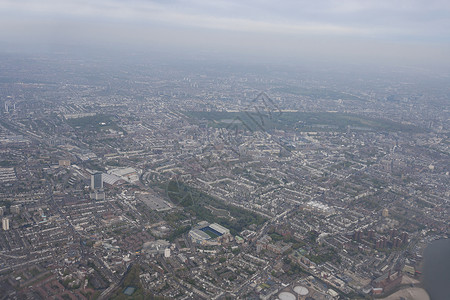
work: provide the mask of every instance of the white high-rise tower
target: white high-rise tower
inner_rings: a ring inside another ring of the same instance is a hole
[[[9,230],[10,226],[9,222],[10,222],[9,218],[3,218],[2,221],[2,227],[4,231]]]

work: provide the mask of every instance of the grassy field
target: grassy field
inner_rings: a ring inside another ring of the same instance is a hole
[[[352,130],[375,131],[389,132],[393,131],[414,132],[422,132],[424,129],[411,125],[407,125],[383,119],[372,118],[351,114],[328,112],[275,112],[271,113],[243,112],[184,112],[193,124],[206,120],[211,127],[235,129],[255,131],[269,131],[275,129],[287,130],[292,129],[299,131],[346,131],[349,125]]]
[[[309,97],[313,99],[338,100],[340,99],[345,100],[352,100],[365,101],[365,100],[357,96],[337,91],[327,89],[315,88],[303,88],[292,86],[283,87],[271,89],[271,92],[275,93],[279,92],[280,93],[284,93],[293,95],[297,95]]]
[[[120,286],[116,290],[110,297],[109,299],[120,300],[132,299],[136,300],[143,299],[141,300],[150,299],[159,300],[163,300],[166,298],[152,295],[152,294],[144,289],[142,285],[139,277],[141,270],[139,265],[133,265],[125,276],[125,277]],[[134,293],[130,296],[124,294],[124,292],[127,287],[131,287],[135,288]]]
[[[215,222],[229,229],[232,234],[235,235],[251,224],[260,225],[266,221],[265,218],[257,214],[235,206],[228,204],[221,200],[215,198],[199,190],[179,182],[170,181],[168,185],[168,196],[172,202],[184,207],[184,213],[188,213],[196,217],[199,222],[205,220],[211,223]],[[231,217],[225,216],[218,216],[211,211],[207,206],[221,210],[228,211]]]
[[[68,119],[67,122],[72,128],[82,131],[87,131],[94,132],[105,131],[111,129],[117,131],[123,131],[123,129],[118,126],[113,119],[114,116],[98,114],[100,115],[82,117],[78,118]]]

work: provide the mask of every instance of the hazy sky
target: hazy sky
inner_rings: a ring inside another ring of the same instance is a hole
[[[184,51],[248,57],[253,56],[274,59],[282,58],[303,60],[312,59],[398,63],[408,63],[412,62],[450,65],[450,1],[446,0],[281,0],[274,1],[262,0],[137,0],[0,0],[0,42],[5,48],[18,47],[52,47],[56,45],[66,45],[101,46],[112,49],[171,49],[180,53]]]

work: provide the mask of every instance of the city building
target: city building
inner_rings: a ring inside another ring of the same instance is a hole
[[[164,256],[165,258],[169,258],[171,256],[171,252],[170,248],[166,248],[164,251]]]
[[[117,176],[126,181],[132,183],[139,181],[139,174],[137,170],[133,168],[119,168],[108,171],[109,175],[110,174]]]
[[[103,189],[98,189],[90,193],[90,198],[96,200],[104,200],[105,198],[105,193]]]
[[[91,188],[94,190],[98,189],[102,189],[103,187],[103,183],[102,174],[101,172],[97,172],[91,175]]]
[[[10,226],[10,222],[9,218],[3,218],[2,221],[2,227],[4,231],[9,230]]]
[[[153,255],[158,254],[166,254],[166,249],[170,248],[170,244],[168,241],[162,240],[155,240],[157,241],[152,241],[144,243],[143,247],[142,252]],[[170,256],[170,251],[169,254]]]
[[[11,205],[10,210],[12,214],[20,214],[20,205]]]
[[[373,280],[372,283],[373,288],[381,288],[383,292],[385,292],[391,290],[400,284],[403,276],[399,269],[397,272],[392,272],[390,269],[389,272],[384,274],[381,276]]]
[[[60,167],[65,167],[70,166],[70,160],[60,160],[59,159],[58,164]]]
[[[111,186],[117,186],[126,183],[126,181],[119,177],[115,175],[104,173],[106,174],[102,174],[102,179],[105,184]]]

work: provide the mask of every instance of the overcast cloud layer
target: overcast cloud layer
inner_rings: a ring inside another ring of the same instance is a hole
[[[295,0],[226,0],[146,0],[123,1],[117,0],[20,0],[0,0],[0,42],[6,45],[31,45],[41,46],[57,44],[77,44],[129,48],[173,48],[181,50],[217,52],[230,55],[257,56],[269,58],[286,57],[294,59],[303,59],[307,58],[336,60],[391,61],[434,63],[450,64],[450,1],[386,0],[319,0],[315,1]]]

